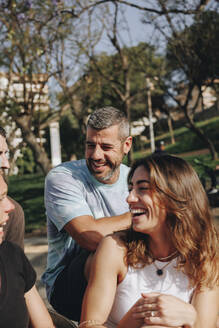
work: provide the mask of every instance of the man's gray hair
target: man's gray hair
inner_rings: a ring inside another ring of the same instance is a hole
[[[123,139],[127,138],[129,135],[129,123],[127,118],[124,112],[113,107],[109,106],[107,107],[103,107],[95,110],[90,116],[88,120],[87,126],[88,126],[94,129],[99,130],[105,129],[115,125],[119,125],[119,136]]]

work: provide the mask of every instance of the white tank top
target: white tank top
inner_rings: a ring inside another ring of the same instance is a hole
[[[187,276],[183,273],[175,269],[176,263],[176,259],[173,259],[163,270],[163,275],[157,275],[156,271],[157,271],[156,267],[152,264],[139,269],[135,269],[131,267],[128,267],[128,271],[125,277],[122,282],[118,285],[112,309],[107,321],[105,325],[108,328],[116,328],[118,323],[121,319],[141,296],[141,293],[146,293],[155,292],[172,295],[177,297],[186,302],[190,302],[191,298],[194,288],[189,288],[189,282]],[[162,268],[167,262],[155,261],[158,268]]]

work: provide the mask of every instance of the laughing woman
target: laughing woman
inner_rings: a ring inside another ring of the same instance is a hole
[[[127,199],[132,215],[132,225],[130,230],[117,233],[104,238],[99,247],[92,261],[88,286],[84,299],[81,319],[80,328],[92,327],[123,328],[154,327],[215,328],[219,306],[219,272],[218,235],[214,227],[206,194],[195,172],[189,164],[181,159],[170,155],[158,156],[153,155],[134,164],[129,175],[129,184],[130,192]]]

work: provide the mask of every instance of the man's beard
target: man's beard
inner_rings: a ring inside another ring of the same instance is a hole
[[[114,175],[119,170],[120,164],[114,164],[114,166],[111,162],[107,161],[106,164],[110,169],[110,171],[105,175],[107,176],[98,177],[98,173],[95,172],[92,167],[91,163],[94,162],[96,162],[91,159],[88,159],[86,160],[88,168],[91,174],[99,181],[105,182],[111,179]]]

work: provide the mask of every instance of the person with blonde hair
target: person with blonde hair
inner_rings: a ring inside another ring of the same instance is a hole
[[[183,159],[168,155],[159,156],[153,155],[135,162],[128,175],[129,195],[127,199],[132,217],[132,224],[130,229],[112,234],[104,238],[98,248],[92,260],[88,284],[83,303],[81,319],[79,327],[136,328],[140,327],[163,328],[169,327],[198,328],[215,328],[219,306],[219,271],[218,234],[214,226],[206,194],[194,169]]]

